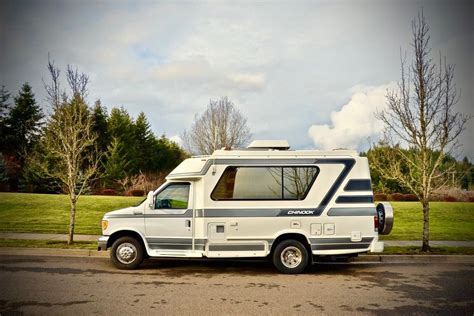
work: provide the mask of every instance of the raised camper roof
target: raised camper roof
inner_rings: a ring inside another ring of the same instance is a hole
[[[276,159],[280,158],[282,159],[287,158],[330,157],[334,158],[341,157],[359,157],[357,150],[337,149],[329,151],[313,150],[289,150],[290,146],[287,140],[275,140],[271,141],[265,140],[262,141],[253,141],[247,148],[239,149],[223,149],[214,151],[212,155],[200,156],[196,156],[185,160],[172,171],[167,177],[167,179],[178,179],[199,177],[204,175],[203,171],[207,169],[215,160],[220,159],[267,159],[272,158]]]
[[[255,140],[246,148],[250,149],[265,150],[271,150],[269,149],[276,150],[286,150],[290,149],[290,146],[287,140]]]

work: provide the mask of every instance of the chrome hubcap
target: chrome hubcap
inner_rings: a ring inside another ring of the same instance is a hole
[[[133,262],[136,259],[137,255],[137,250],[135,246],[133,244],[129,243],[123,243],[118,246],[116,252],[116,256],[119,261],[124,264],[129,264]]]
[[[298,266],[299,266],[302,261],[302,257],[303,257],[302,253],[297,247],[293,246],[289,246],[284,249],[281,253],[281,261],[285,267],[290,268],[294,268]]]

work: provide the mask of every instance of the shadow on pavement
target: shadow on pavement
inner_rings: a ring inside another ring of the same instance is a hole
[[[147,271],[156,270],[177,275],[196,274],[207,275],[211,276],[217,274],[229,274],[227,273],[246,275],[268,275],[279,274],[277,270],[274,268],[272,263],[264,259],[243,259],[239,260],[231,259],[183,259],[179,260],[175,259],[149,259],[144,261],[140,268],[141,271]],[[306,270],[305,274],[322,274],[326,275],[333,274],[353,274],[374,266],[374,264],[366,263],[315,263]]]

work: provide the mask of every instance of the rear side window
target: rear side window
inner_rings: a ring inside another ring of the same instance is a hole
[[[211,195],[212,200],[303,200],[306,196],[312,185],[319,171],[318,167],[228,167],[219,180]]]

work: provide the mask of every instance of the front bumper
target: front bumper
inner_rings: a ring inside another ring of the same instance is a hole
[[[98,240],[98,249],[99,251],[104,250],[104,251],[107,250],[107,245],[109,237],[110,236],[100,236]]]

